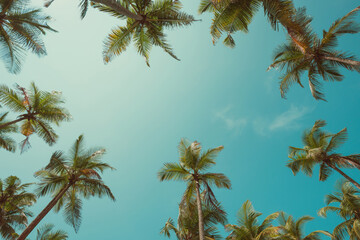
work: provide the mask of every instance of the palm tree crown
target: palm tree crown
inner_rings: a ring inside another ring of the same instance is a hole
[[[132,40],[138,53],[145,58],[146,63],[149,67],[149,54],[152,46],[156,46],[160,47],[171,56],[177,60],[179,60],[168,43],[164,31],[166,28],[171,29],[188,25],[190,25],[194,20],[193,16],[180,11],[182,7],[180,2],[171,0],[159,0],[155,1],[149,0],[144,1],[134,0],[127,1],[118,1],[116,6],[103,5],[103,2],[99,3],[97,1],[93,1],[93,6],[103,12],[106,12],[119,19],[126,19],[126,26],[119,26],[113,29],[104,43],[103,56],[105,63],[111,61],[113,57],[118,55],[125,51]],[[118,12],[115,7],[119,5],[124,6],[127,12]]]
[[[307,235],[306,236],[304,232],[305,224],[308,222],[314,219],[313,217],[309,216],[305,216],[301,217],[297,220],[296,220],[291,216],[286,216],[286,214],[282,212],[281,212],[279,216],[280,228],[279,235],[281,240],[319,240],[323,239],[319,236],[322,234],[325,235],[329,237],[333,237],[332,236],[329,232],[325,231],[319,230],[312,232]]]
[[[333,234],[336,240],[348,239],[355,240],[360,239],[360,198],[359,191],[355,188],[347,181],[340,181],[337,183],[336,190],[337,190],[334,194],[330,194],[326,196],[325,202],[328,206],[321,208],[318,213],[321,217],[326,217],[328,212],[334,212],[341,217],[344,221],[334,228]],[[338,207],[334,206],[330,206],[330,204],[337,204]]]
[[[0,103],[8,107],[11,111],[22,114],[13,121],[1,124],[0,129],[3,129],[18,122],[21,122],[20,131],[26,137],[24,141],[22,141],[21,146],[22,150],[26,149],[29,145],[29,137],[35,133],[50,145],[54,144],[58,137],[51,125],[52,124],[58,125],[62,122],[71,120],[71,116],[66,109],[61,106],[64,102],[60,92],[52,92],[40,91],[34,83],[32,82],[29,90],[19,86],[18,85],[16,90],[13,90],[4,85],[0,85]]]
[[[225,226],[226,230],[230,233],[226,239],[231,240],[254,240],[252,239],[261,240],[267,240],[274,239],[277,235],[278,228],[273,226],[272,225],[272,221],[278,217],[280,213],[275,213],[271,214],[267,217],[265,219],[262,223],[259,223],[258,219],[262,214],[255,211],[251,203],[248,199],[242,206],[239,210],[237,214],[237,225],[229,224]]]
[[[358,154],[343,156],[340,154],[333,152],[347,140],[347,130],[346,128],[335,134],[331,134],[321,130],[326,124],[326,122],[322,120],[318,120],[311,129],[304,131],[302,139],[304,146],[303,148],[289,147],[289,157],[290,159],[287,165],[293,172],[295,176],[301,169],[306,175],[311,176],[315,165],[320,164],[319,177],[319,181],[325,181],[331,173],[333,169],[345,177],[360,189],[360,185],[339,169],[343,167],[348,168],[356,168],[360,169],[360,155]]]
[[[14,176],[10,176],[4,180],[4,181],[0,179],[0,234],[4,240],[15,240],[17,236],[15,231],[18,229],[23,229],[27,225],[29,216],[32,216],[32,213],[27,209],[31,206],[36,202],[36,196],[33,194],[26,191],[30,184],[21,184],[20,179]]]
[[[310,26],[311,18],[306,15],[305,9],[297,10],[293,20],[302,28],[301,34],[297,34],[296,39],[289,37],[287,43],[278,47],[274,54],[274,62],[268,69],[275,67],[285,71],[281,77],[280,90],[283,98],[292,84],[297,83],[302,87],[301,76],[307,72],[308,82],[313,97],[318,100],[325,100],[324,95],[321,90],[321,83],[318,78],[322,78],[325,81],[341,81],[345,77],[339,71],[339,66],[352,71],[356,71],[360,72],[360,62],[356,60],[355,56],[335,49],[338,44],[338,38],[344,34],[354,34],[360,32],[360,25],[353,20],[354,16],[360,8],[359,6],[340,19],[336,20],[326,32],[324,29],[322,38],[319,38],[312,30]]]
[[[110,189],[102,180],[100,175],[104,170],[113,169],[110,165],[101,161],[101,158],[105,152],[105,149],[99,148],[94,148],[87,150],[84,147],[84,139],[82,134],[75,142],[68,156],[60,151],[53,153],[49,164],[43,169],[34,173],[41,181],[37,190],[39,196],[44,196],[49,194],[54,198],[24,231],[17,240],[24,240],[27,236],[54,206],[56,213],[64,208],[64,215],[66,222],[74,227],[77,232],[81,223],[81,215],[82,201],[80,197],[87,199],[94,196],[100,197],[107,196],[114,200],[116,200]]]
[[[182,139],[179,145],[179,155],[180,153],[179,163],[165,163],[163,168],[158,173],[159,181],[170,180],[178,180],[185,181],[187,185],[181,204],[182,205],[189,203],[192,197],[196,195],[197,208],[199,219],[199,239],[204,240],[204,226],[202,208],[202,203],[200,193],[201,186],[205,192],[204,196],[207,203],[215,206],[219,205],[210,186],[214,185],[219,188],[225,188],[230,189],[231,185],[230,181],[224,174],[218,173],[206,173],[205,171],[207,170],[216,163],[215,159],[218,154],[223,148],[222,146],[202,152],[202,146],[196,141],[192,143],[184,139]]]
[[[41,9],[31,8],[28,0],[0,0],[0,42],[1,56],[5,62],[7,69],[12,73],[19,73],[21,65],[26,50],[30,50],[37,55],[45,55],[46,52],[44,44],[41,38],[45,33],[46,30],[54,30],[48,26],[47,22],[50,20],[50,17],[41,13]]]

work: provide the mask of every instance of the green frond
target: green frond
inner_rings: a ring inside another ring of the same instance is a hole
[[[207,150],[206,152],[202,153],[198,162],[197,163],[197,169],[201,169],[203,171],[207,169],[213,165],[216,164],[216,158],[218,155],[224,148],[223,146],[219,146],[219,147]]]
[[[317,80],[318,74],[314,69],[310,68],[308,72],[309,87],[313,97],[317,100],[321,100],[326,101],[324,97],[324,95],[321,91],[322,85],[318,80],[318,78]]]
[[[53,231],[54,227],[54,225],[52,224],[46,224],[37,229],[37,235],[36,240],[64,240],[68,239],[68,236],[66,232],[62,230]]]
[[[214,185],[219,188],[225,188],[230,189],[231,187],[231,183],[229,179],[223,174],[219,173],[206,173],[200,175],[200,179],[205,182],[206,182],[210,185]]]
[[[182,180],[184,181],[190,178],[191,175],[190,174],[187,170],[180,165],[176,163],[165,163],[163,168],[158,172],[158,179],[159,177],[160,181],[169,180]]]
[[[123,20],[127,18],[126,16],[122,15],[117,11],[110,7],[102,4],[91,2],[91,6],[95,8],[96,9],[97,9],[102,12],[108,13],[110,16],[115,17],[119,19],[121,19]]]
[[[48,26],[47,22],[49,21],[50,17],[42,13],[40,9],[35,9],[29,6],[29,1],[14,0],[3,0],[4,8],[2,8],[4,16],[1,24],[0,25],[0,34],[1,38],[0,43],[1,55],[9,72],[14,73],[19,73],[21,68],[22,63],[27,51],[30,51],[38,55],[45,55],[46,52],[42,37],[47,31],[56,31]]]
[[[166,222],[164,227],[161,229],[160,234],[164,235],[169,238],[170,238],[170,231],[174,231],[174,232],[176,235],[178,231],[175,226],[174,221],[173,219],[169,218],[167,222]]]
[[[346,127],[339,132],[335,134],[331,135],[331,139],[326,149],[326,152],[330,152],[341,146],[347,139],[348,135]]]
[[[8,107],[11,111],[18,112],[22,112],[27,109],[26,108],[23,103],[23,101],[19,95],[13,90],[9,88],[5,85],[0,85],[0,100],[2,104],[3,105]]]
[[[319,181],[326,181],[332,172],[332,169],[324,163],[323,162],[320,166],[319,173]]]
[[[80,226],[82,218],[81,217],[82,202],[80,198],[77,196],[77,192],[75,188],[71,188],[73,189],[68,190],[67,194],[63,197],[67,198],[66,204],[64,206],[64,213],[65,221],[74,228],[75,232],[78,232],[78,230]]]
[[[126,50],[127,47],[130,43],[133,34],[135,29],[138,24],[137,22],[136,22],[131,25],[126,27],[118,27],[112,30],[112,34],[111,32],[106,40],[105,39],[103,54],[104,62],[107,63],[111,61],[113,57],[119,55]]]

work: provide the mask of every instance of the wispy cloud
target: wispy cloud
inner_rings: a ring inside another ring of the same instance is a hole
[[[257,134],[262,135],[267,135],[275,131],[297,129],[301,127],[300,122],[301,119],[314,110],[314,108],[310,108],[305,106],[299,106],[291,105],[289,109],[277,115],[272,117],[260,116],[252,118],[248,118],[242,117],[243,118],[234,117],[233,114],[232,107],[228,106],[224,108],[219,111],[215,112],[216,119],[221,120],[224,124],[228,130],[232,131],[236,134],[241,134],[242,132],[248,124],[252,125],[253,129]]]
[[[261,135],[265,135],[270,132],[275,131],[282,130],[297,129],[300,127],[299,120],[300,120],[307,114],[313,111],[315,109],[306,107],[305,106],[299,107],[292,105],[288,110],[280,114],[279,115],[272,119],[260,118],[258,118],[253,121],[252,122],[254,129],[257,133]]]
[[[228,130],[234,131],[235,134],[240,134],[246,126],[248,122],[246,118],[237,118],[230,116],[230,111],[232,107],[231,106],[227,106],[227,107],[215,113],[215,117],[218,119],[222,120],[226,126]]]
[[[286,111],[276,117],[271,123],[269,127],[269,130],[273,131],[281,128],[282,129],[286,128],[287,129],[292,128],[296,128],[299,126],[297,120],[301,119],[303,117],[308,113],[312,111],[313,110],[306,107],[297,107],[293,105],[292,105],[289,110]]]

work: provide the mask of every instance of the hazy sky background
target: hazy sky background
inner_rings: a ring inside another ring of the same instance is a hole
[[[157,47],[153,48],[150,57],[151,68],[147,67],[143,58],[137,54],[133,46],[106,66],[102,60],[102,43],[112,28],[123,22],[91,9],[85,19],[81,21],[77,0],[56,0],[46,12],[52,16],[51,26],[60,32],[47,34],[45,38],[48,55],[41,58],[29,54],[23,66],[22,72],[15,76],[10,74],[0,65],[1,83],[13,86],[15,82],[27,88],[32,80],[40,89],[61,91],[66,99],[66,106],[73,115],[73,121],[61,125],[56,131],[60,137],[58,143],[51,148],[35,136],[31,137],[32,148],[24,154],[1,152],[0,178],[4,179],[10,175],[17,175],[24,182],[36,182],[33,173],[46,165],[52,153],[57,150],[67,151],[79,135],[84,132],[87,146],[103,146],[108,150],[104,159],[118,170],[104,173],[104,180],[111,188],[117,199],[115,204],[108,199],[97,199],[83,200],[83,222],[77,235],[70,226],[65,224],[62,214],[48,214],[41,224],[52,223],[69,233],[70,239],[82,240],[91,239],[113,240],[165,239],[158,233],[168,218],[177,218],[178,204],[185,187],[184,183],[158,181],[157,172],[165,162],[174,162],[178,160],[177,145],[182,137],[201,142],[205,149],[225,145],[224,149],[218,157],[218,164],[211,171],[225,173],[233,183],[233,190],[216,190],[216,194],[228,213],[229,223],[235,223],[236,213],[244,201],[251,200],[257,210],[267,215],[281,209],[297,217],[308,215],[316,217],[306,228],[307,232],[320,229],[332,231],[338,220],[334,215],[325,220],[316,216],[319,209],[324,206],[324,196],[333,191],[334,182],[341,177],[335,172],[327,182],[319,182],[317,171],[311,179],[299,173],[295,178],[290,169],[286,168],[288,146],[302,146],[300,139],[303,130],[312,126],[316,119],[328,120],[327,130],[335,133],[348,126],[349,140],[340,150],[343,154],[360,153],[359,124],[360,74],[342,71],[346,77],[342,83],[325,83],[324,88],[328,102],[321,102],[313,100],[304,78],[305,90],[296,85],[290,89],[287,100],[281,98],[278,88],[279,74],[276,70],[265,72],[271,61],[273,50],[286,39],[284,31],[274,32],[260,10],[251,26],[248,34],[236,33],[237,48],[233,49],[225,48],[220,41],[214,48],[209,32],[210,15],[197,15],[198,1],[183,0],[184,10],[202,20],[189,27],[168,32],[168,39],[181,61],[177,62]],[[355,0],[296,0],[296,6],[306,6],[309,14],[314,17],[313,26],[318,33],[357,6],[359,2]],[[341,38],[341,45],[339,49],[348,50],[360,57],[359,34]],[[35,216],[47,204],[50,198],[40,198],[33,210]],[[360,180],[359,171],[349,172],[354,179]],[[42,5],[42,0],[37,0],[34,4]]]

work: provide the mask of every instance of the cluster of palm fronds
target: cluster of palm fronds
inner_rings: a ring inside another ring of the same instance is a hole
[[[321,83],[319,77],[326,81],[339,81],[343,80],[343,75],[339,72],[339,67],[354,71],[360,72],[360,63],[355,56],[346,52],[337,50],[338,38],[345,34],[352,34],[359,33],[360,29],[360,25],[354,21],[354,17],[359,10],[360,6],[351,11],[343,17],[335,21],[328,30],[324,30],[321,38],[313,31],[310,25],[312,18],[306,14],[306,9],[302,8],[296,9],[291,1],[287,0],[223,0],[219,1],[207,0],[202,0],[199,9],[199,13],[209,12],[213,14],[213,19],[211,27],[211,33],[214,43],[218,41],[221,36],[225,34],[224,44],[230,47],[235,47],[235,41],[232,35],[239,31],[248,32],[248,27],[257,11],[262,8],[271,25],[275,30],[282,26],[288,36],[288,42],[282,45],[276,49],[273,62],[268,69],[277,68],[285,72],[281,77],[280,89],[282,97],[284,98],[289,88],[293,83],[298,83],[302,88],[301,78],[304,73],[307,73],[308,82],[313,97],[318,100],[325,100],[324,95],[321,90]]]
[[[88,199],[95,196],[100,198],[106,196],[114,200],[116,200],[110,189],[103,181],[100,174],[107,169],[113,169],[109,164],[104,163],[101,159],[106,150],[99,148],[93,148],[89,150],[85,149],[83,136],[80,136],[75,142],[68,155],[58,150],[51,156],[49,164],[44,168],[34,174],[41,181],[37,184],[36,195],[27,191],[30,184],[21,184],[20,179],[13,176],[8,177],[3,182],[0,178],[0,234],[4,240],[24,240],[35,228],[47,214],[50,210],[54,209],[57,212],[63,209],[65,221],[78,231],[81,221],[82,198]],[[37,240],[62,240],[67,239],[67,235],[63,230],[53,231],[54,225],[47,224],[37,230]],[[46,195],[51,195],[52,199],[49,203],[37,216],[29,225],[27,219],[33,215],[28,209],[36,202],[37,197],[45,196]],[[23,231],[19,236],[17,233],[18,229]]]
[[[336,212],[344,221],[334,228],[334,232],[316,231],[306,235],[303,229],[305,223],[313,219],[307,215],[296,220],[282,212],[273,213],[259,223],[260,213],[255,211],[250,201],[246,201],[239,210],[237,224],[227,224],[227,214],[213,192],[213,187],[231,189],[231,182],[224,174],[206,172],[215,164],[218,153],[223,150],[223,146],[204,151],[198,142],[190,142],[184,139],[179,143],[180,163],[166,163],[157,175],[162,180],[178,180],[186,182],[187,186],[179,205],[177,225],[171,217],[160,232],[169,238],[172,231],[179,240],[221,239],[217,226],[222,224],[229,233],[227,239],[240,240],[318,240],[322,234],[337,240],[346,239],[360,240],[360,184],[344,172],[343,168],[360,168],[360,154],[344,155],[334,152],[347,138],[347,129],[332,135],[320,129],[325,126],[325,121],[317,121],[311,129],[306,131],[302,137],[304,148],[290,147],[288,167],[296,174],[301,170],[311,177],[315,166],[319,164],[319,181],[326,181],[333,169],[348,180],[340,182],[336,193],[326,196],[326,207],[319,210],[319,215],[325,217],[328,211]],[[325,100],[319,79],[327,81],[341,81],[344,77],[340,72],[339,67],[352,71],[360,72],[360,63],[354,55],[336,49],[339,37],[345,34],[355,34],[360,32],[360,26],[354,19],[360,7],[355,8],[343,17],[337,20],[319,37],[311,28],[312,18],[307,15],[305,8],[296,9],[291,0],[201,0],[199,13],[209,12],[214,15],[210,30],[214,44],[225,34],[224,45],[235,47],[234,33],[239,31],[246,32],[256,13],[261,9],[275,30],[283,28],[288,36],[288,42],[280,46],[275,52],[274,61],[269,68],[278,68],[285,72],[281,77],[280,90],[283,98],[293,82],[303,86],[301,76],[306,73],[311,93],[315,99]],[[109,187],[102,180],[101,173],[105,170],[114,168],[100,160],[106,150],[99,148],[85,150],[82,135],[75,142],[69,154],[58,151],[53,154],[48,165],[34,174],[39,179],[37,195],[26,191],[30,184],[23,184],[15,175],[0,181],[0,234],[2,238],[24,240],[51,210],[64,211],[65,220],[78,232],[81,222],[82,200],[93,196],[115,198]],[[113,29],[104,43],[103,57],[105,63],[124,52],[133,40],[137,51],[149,66],[149,54],[153,46],[158,46],[175,59],[179,60],[166,38],[165,30],[191,25],[195,20],[193,16],[181,11],[182,6],[178,0],[80,0],[81,18],[85,17],[90,5],[95,9],[115,17],[124,24]],[[60,93],[40,91],[33,82],[28,90],[18,85],[14,89],[0,85],[0,104],[18,115],[14,120],[8,121],[8,112],[0,113],[0,148],[13,152],[16,148],[16,142],[10,135],[18,132],[26,137],[20,144],[22,152],[29,147],[29,137],[35,133],[51,146],[59,138],[52,127],[72,118],[67,110],[61,106],[64,102]],[[56,31],[47,25],[50,17],[42,13],[40,9],[30,7],[28,0],[0,0],[0,53],[9,72],[18,73],[27,50],[44,56],[46,52],[42,37],[47,31]],[[67,234],[61,230],[53,231],[54,225],[47,224],[37,230],[37,240],[58,240],[67,239]],[[36,201],[37,197],[51,195],[52,199],[29,225],[28,218],[33,215],[29,209]],[[277,218],[279,225],[272,225]],[[53,0],[44,5],[49,6]],[[16,234],[22,229],[21,235]]]
[[[305,8],[296,9],[292,0],[201,0],[199,8],[200,13],[210,12],[213,16],[211,27],[211,33],[214,43],[218,41],[221,36],[225,34],[224,44],[230,47],[235,47],[235,42],[233,34],[239,31],[248,32],[248,27],[256,13],[262,8],[272,27],[277,31],[281,25],[288,35],[288,43],[282,45],[275,50],[274,62],[270,65],[269,69],[276,67],[286,72],[281,76],[280,90],[283,98],[292,84],[297,83],[303,87],[301,76],[307,72],[308,83],[312,94],[315,99],[325,100],[324,95],[321,90],[320,78],[326,81],[342,81],[343,77],[339,70],[339,66],[352,71],[360,71],[360,63],[354,55],[335,49],[339,37],[344,34],[352,34],[360,32],[360,26],[353,19],[360,6],[350,12],[340,19],[336,20],[328,30],[324,30],[321,39],[310,27],[312,18],[307,15]],[[158,46],[175,59],[179,60],[166,39],[165,29],[173,29],[192,24],[195,20],[193,16],[181,11],[182,7],[180,1],[166,0],[80,0],[81,18],[86,16],[89,5],[118,19],[125,20],[125,24],[114,28],[104,42],[103,59],[107,63],[126,50],[132,40],[137,51],[144,59],[149,67],[149,54],[152,46]],[[2,54],[9,70],[15,73],[19,72],[21,61],[27,48],[38,54],[42,55],[46,53],[41,37],[45,30],[54,30],[47,25],[49,17],[42,14],[40,9],[32,9],[26,0],[8,0],[0,2],[0,40]],[[54,0],[46,1],[45,6],[49,7]]]
[[[321,235],[326,236],[332,239],[341,240],[347,237],[351,239],[359,239],[360,209],[360,195],[358,190],[353,187],[351,183],[360,189],[360,185],[338,169],[342,167],[353,168],[360,168],[360,155],[343,156],[333,151],[341,145],[346,139],[347,134],[345,129],[335,134],[324,132],[320,128],[326,125],[324,121],[317,121],[312,129],[306,130],[303,136],[304,148],[290,147],[290,160],[288,165],[296,174],[301,168],[306,174],[311,175],[314,167],[318,162],[320,166],[320,181],[326,180],[332,169],[340,172],[349,180],[340,182],[338,187],[341,191],[327,197],[326,204],[340,203],[340,207],[327,206],[319,210],[319,215],[325,217],[328,211],[337,212],[345,221],[337,226],[332,233],[320,230],[305,234],[304,225],[314,217],[304,216],[297,220],[281,211],[269,215],[260,223],[259,218],[262,214],[255,211],[250,201],[246,201],[239,210],[237,216],[237,224],[227,224],[227,215],[220,203],[216,199],[211,186],[230,188],[230,181],[224,174],[203,172],[216,163],[215,157],[223,148],[222,146],[202,152],[202,146],[196,141],[192,143],[184,139],[179,143],[179,163],[165,163],[163,168],[158,173],[160,180],[178,180],[187,182],[187,186],[179,206],[179,214],[177,223],[170,217],[160,233],[170,238],[172,232],[178,240],[205,240],[217,240],[222,238],[218,230],[218,225],[222,225],[230,233],[225,239],[234,240],[317,240],[321,239]],[[272,224],[277,219],[278,225]]]
[[[7,135],[11,133],[17,132],[19,129],[21,134],[25,136],[25,138],[20,144],[21,152],[22,152],[30,147],[29,138],[31,135],[36,134],[44,140],[47,144],[52,145],[55,143],[58,137],[51,125],[54,124],[58,126],[61,122],[70,120],[71,116],[66,109],[61,106],[64,102],[61,93],[55,91],[49,92],[39,90],[37,86],[32,82],[30,88],[26,89],[18,85],[13,90],[5,85],[0,85],[0,101],[2,105],[7,107],[11,112],[19,114],[14,121],[6,121],[7,112],[2,114],[0,118],[0,146],[9,151],[15,151],[16,145],[13,139]],[[19,127],[17,127],[17,123],[21,123]]]

